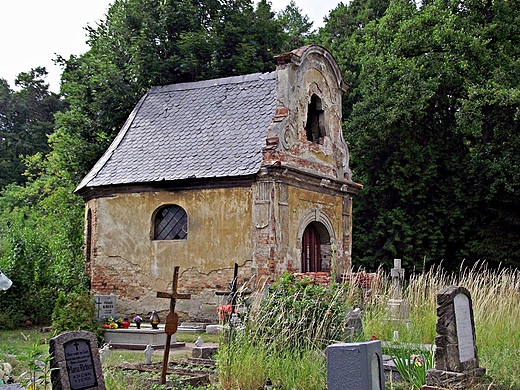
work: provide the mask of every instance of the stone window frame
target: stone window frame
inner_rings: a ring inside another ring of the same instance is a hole
[[[165,204],[157,208],[154,212],[152,218],[152,226],[151,239],[155,241],[177,241],[186,240],[188,236],[188,215],[186,211],[183,207],[176,204]],[[161,227],[158,232],[158,227],[163,221],[167,225]],[[171,234],[174,229],[176,231],[174,235]]]

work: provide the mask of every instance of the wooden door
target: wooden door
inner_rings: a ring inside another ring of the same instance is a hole
[[[305,230],[303,234],[302,243],[302,272],[316,272],[321,271],[321,243],[319,233],[317,229],[312,225],[308,225]]]

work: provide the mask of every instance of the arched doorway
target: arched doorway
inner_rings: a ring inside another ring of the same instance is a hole
[[[304,231],[302,239],[302,272],[316,272],[321,271],[321,241],[319,233],[317,229],[313,224],[309,224]]]
[[[306,226],[302,234],[301,239],[302,246],[301,249],[301,272],[313,272],[330,271],[331,263],[331,237],[329,232],[325,225],[317,221],[313,221]]]
[[[330,219],[325,212],[319,209],[310,209],[301,218],[299,223],[297,237],[300,262],[300,272],[330,272],[334,265],[333,253],[334,243],[336,242],[334,229]]]

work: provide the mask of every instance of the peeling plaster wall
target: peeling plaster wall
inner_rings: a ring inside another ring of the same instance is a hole
[[[219,303],[213,291],[224,290],[233,276],[233,266],[236,261],[241,266],[251,261],[251,188],[210,189],[169,192],[148,192],[120,194],[116,196],[93,199],[85,206],[91,209],[94,220],[93,240],[96,244],[93,249],[91,283],[92,293],[107,294],[113,293],[118,296],[117,309],[118,313],[129,315],[133,313],[145,314],[154,310],[167,310],[170,301],[156,298],[156,291],[170,291],[174,266],[180,266],[179,292],[188,287],[194,295],[191,301],[178,301],[177,308],[191,317],[207,316],[207,306]],[[160,241],[152,240],[152,215],[157,208],[166,204],[176,204],[184,208],[188,216],[188,235],[186,240]],[[245,279],[251,276],[246,267],[241,268]],[[203,287],[212,291],[202,293]]]
[[[301,240],[304,228],[311,222],[319,222],[324,224],[330,235],[330,248],[334,263],[330,266],[339,273],[349,268],[350,264],[350,219],[351,212],[345,213],[345,203],[350,207],[350,202],[345,202],[345,197],[341,194],[333,195],[275,181],[257,182],[257,196],[253,208],[253,245],[255,245],[253,253],[253,268],[256,275],[255,286],[260,289],[265,282],[269,283],[275,280],[285,271],[296,272],[301,272]],[[258,185],[269,189],[268,199],[258,199]]]

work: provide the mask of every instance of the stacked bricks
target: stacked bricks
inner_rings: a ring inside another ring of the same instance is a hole
[[[332,278],[329,274],[328,272],[308,272],[304,273],[296,273],[294,274],[296,278],[296,279],[300,280],[305,279],[309,279],[311,284],[313,284],[323,286],[328,286],[332,280]]]

